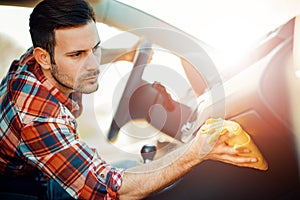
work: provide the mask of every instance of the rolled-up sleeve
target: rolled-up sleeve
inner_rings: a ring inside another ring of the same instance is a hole
[[[36,166],[46,175],[51,178],[56,180],[72,197],[82,199],[117,199],[117,192],[121,185],[123,177],[124,171],[123,169],[115,168],[105,162],[98,154],[95,149],[90,148],[87,144],[79,140],[78,139],[72,126],[56,122],[32,122],[23,128],[21,136],[22,138],[20,148],[22,153],[30,163]]]

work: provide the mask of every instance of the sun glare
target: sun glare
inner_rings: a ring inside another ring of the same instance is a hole
[[[276,0],[242,0],[209,0],[196,0],[199,6],[195,6],[194,0],[187,0],[179,2],[171,0],[154,0],[150,1],[142,0],[137,1],[131,0],[119,0],[121,1],[157,16],[167,22],[176,26],[216,49],[220,54],[221,62],[226,62],[223,64],[233,64],[239,60],[258,40],[269,32],[283,24],[298,13],[300,8],[300,3],[296,1]]]

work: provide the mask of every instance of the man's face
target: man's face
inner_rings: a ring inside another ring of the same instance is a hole
[[[54,51],[54,56],[55,64],[52,64],[51,69],[51,74],[56,83],[56,87],[62,91],[66,93],[75,91],[85,93],[90,93],[96,91],[98,87],[98,79],[101,56],[100,40],[96,26],[95,22],[91,22],[86,25],[74,28],[59,29],[55,31],[55,35],[56,43]]]

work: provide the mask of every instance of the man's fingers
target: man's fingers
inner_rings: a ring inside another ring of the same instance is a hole
[[[222,144],[216,145],[215,150],[214,148],[214,153],[220,154],[224,154],[225,153],[234,155],[247,154],[251,153],[251,150],[247,148],[243,147],[245,148],[239,148],[237,149],[232,146],[227,145],[224,141]]]
[[[218,154],[220,155],[216,156],[216,160],[239,166],[245,166],[249,167],[253,166],[253,163],[255,163],[259,160],[258,159],[254,157],[250,157],[234,156],[226,154]]]
[[[218,138],[217,139],[216,143],[208,154],[207,153],[206,159],[209,159],[227,163],[238,166],[245,167],[251,167],[255,166],[253,164],[257,162],[258,162],[258,158],[249,156],[251,155],[248,154],[251,153],[251,150],[245,147],[235,148],[232,146],[228,145],[228,139],[235,135],[234,134],[230,132],[225,132],[227,133],[220,134]]]
[[[254,163],[258,161],[257,158],[244,155],[243,154],[252,152],[250,150],[246,148],[242,148],[236,149],[233,147],[228,145],[224,142],[216,145],[213,149],[210,154],[210,158],[211,156],[213,160],[217,160],[233,164],[239,164],[239,165],[243,163]]]
[[[226,129],[226,132],[224,134],[220,134],[218,141],[218,143],[221,143],[225,142],[229,139],[234,136],[234,134],[230,132],[229,133]]]
[[[251,153],[251,150],[245,147],[240,148],[236,149],[237,152],[240,153]]]
[[[215,148],[214,148],[212,153],[215,154],[223,154],[238,155],[239,152],[235,149],[232,147],[227,145],[227,144],[223,142],[223,144],[216,145]]]

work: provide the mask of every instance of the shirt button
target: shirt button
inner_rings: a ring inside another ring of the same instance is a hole
[[[103,180],[105,177],[105,175],[104,174],[100,174],[100,176]]]

